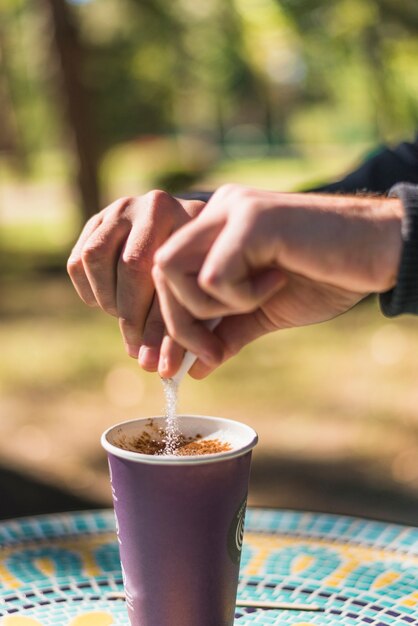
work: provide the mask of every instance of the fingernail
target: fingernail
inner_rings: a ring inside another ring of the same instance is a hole
[[[158,371],[163,377],[166,372],[168,368],[168,361],[166,357],[160,357],[158,364]]]
[[[138,360],[141,366],[145,369],[156,369],[158,365],[159,359],[159,352],[158,348],[142,345],[139,351]]]
[[[126,343],[125,344],[125,348],[129,356],[136,359],[138,358],[139,349],[140,349],[139,345],[134,345]]]

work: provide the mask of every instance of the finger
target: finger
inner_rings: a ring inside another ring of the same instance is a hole
[[[156,252],[154,258],[154,263],[161,268],[168,279],[175,280],[177,273],[182,272],[185,267],[195,270],[200,267],[210,247],[218,234],[223,229],[224,221],[213,219],[201,220],[203,214],[194,220],[187,223],[176,231]]]
[[[162,192],[153,192],[141,198],[135,210],[134,223],[118,262],[116,299],[120,326],[126,348],[130,355],[137,359],[142,340],[146,321],[154,296],[155,291],[151,273],[153,258],[156,251],[175,229],[184,223],[188,218],[180,203],[171,196]]]
[[[216,237],[223,225],[212,221],[198,226],[196,221],[188,224],[175,233],[156,253],[154,260],[163,273],[166,281],[178,302],[188,310],[192,316],[198,319],[205,319],[225,316],[232,312],[228,306],[218,301],[203,291],[198,284],[198,275],[208,249]]]
[[[167,283],[173,294],[179,303],[188,310],[194,318],[202,320],[215,318],[230,315],[235,312],[233,308],[224,304],[206,293],[199,285],[198,280],[198,274],[194,272],[189,274],[179,275],[177,281],[173,282],[167,279]]]
[[[255,312],[233,316],[223,319],[219,325],[215,329],[214,333],[220,340],[224,348],[222,363],[238,353],[242,348],[261,336],[278,329],[278,327],[273,325],[260,309]],[[210,365],[198,359],[192,367],[189,373],[194,379],[203,379],[218,367],[221,363],[217,365]]]
[[[146,370],[152,372],[157,371],[161,345],[164,336],[165,326],[162,316],[159,304],[158,299],[155,295],[146,321],[142,339],[142,344],[139,350],[138,360],[141,367]]]
[[[161,376],[168,378],[174,376],[179,369],[182,363],[185,352],[183,348],[168,335],[165,335],[162,342],[161,349],[161,367],[159,364],[159,371]]]
[[[189,350],[206,363],[210,365],[215,365],[222,361],[223,349],[221,342],[206,327],[201,321],[194,319],[186,309],[179,304],[165,282],[164,276],[157,266],[153,268],[153,276],[155,283],[163,316],[168,333],[176,343],[180,344],[184,349]],[[166,377],[173,374],[166,369],[168,364],[164,360],[165,354],[161,353],[158,369],[160,375]]]
[[[67,264],[68,271],[75,287],[80,296],[86,303],[96,307],[100,303],[96,296],[85,266],[84,259],[89,263],[88,259],[91,252],[94,261],[96,253],[94,242],[95,232],[104,224],[110,220],[111,222],[132,200],[128,198],[122,198],[117,200],[91,218],[85,225],[76,244],[73,249]],[[92,240],[92,247],[89,248],[89,241]]]
[[[67,271],[74,286],[80,298],[89,306],[98,306],[94,293],[90,285],[89,280],[85,272],[81,254],[86,241],[101,223],[103,218],[102,212],[93,216],[85,225],[75,245],[74,246],[67,262]]]
[[[216,300],[228,304],[233,313],[243,313],[255,310],[283,286],[286,279],[285,274],[278,267],[270,267],[274,258],[266,247],[258,249],[257,241],[249,240],[249,233],[253,239],[254,235],[245,222],[237,224],[237,220],[231,220],[225,227],[213,243],[206,257],[198,277],[199,287]]]
[[[83,267],[96,300],[104,311],[114,316],[118,315],[116,296],[116,289],[117,267],[120,252],[128,236],[131,226],[130,222],[125,219],[121,219],[120,215],[113,215],[102,222],[85,243],[82,254]]]

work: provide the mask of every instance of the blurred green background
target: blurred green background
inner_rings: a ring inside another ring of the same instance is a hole
[[[418,121],[418,9],[415,0],[146,0],[0,0],[0,459],[0,516],[110,504],[106,463],[98,442],[101,431],[116,421],[163,411],[163,395],[158,376],[143,373],[124,353],[115,320],[79,303],[65,275],[65,260],[86,218],[117,197],[140,194],[157,187],[171,191],[210,190],[227,181],[280,190],[298,190],[337,178],[379,147],[413,137]],[[203,382],[187,380],[181,389],[180,410],[239,418],[258,429],[261,441],[255,454],[250,502],[254,504],[344,512],[417,523],[418,519],[418,324],[412,317],[386,321],[371,298],[341,318],[316,327],[281,332],[253,344]]]

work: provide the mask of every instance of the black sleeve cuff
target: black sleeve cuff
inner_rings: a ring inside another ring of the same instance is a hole
[[[185,200],[197,200],[205,202],[208,202],[214,192],[210,191],[191,191],[189,192],[183,192],[173,194],[177,198]]]
[[[405,183],[400,183],[391,188],[389,197],[398,197],[402,202],[405,212],[405,216],[402,222],[402,231],[403,247],[396,285],[393,289],[379,296],[381,311],[388,317],[393,317],[405,313],[418,315],[418,186]]]

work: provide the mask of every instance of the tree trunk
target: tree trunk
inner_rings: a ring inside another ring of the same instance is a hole
[[[1,22],[0,20],[0,150],[11,156],[16,170],[23,175],[27,173],[28,169],[28,161],[17,113],[13,87],[13,82],[10,70],[8,48]]]
[[[60,99],[63,103],[72,146],[76,158],[77,168],[75,182],[78,189],[83,219],[87,219],[99,210],[100,204],[99,175],[98,177],[99,158],[93,125],[90,113],[89,98],[82,80],[84,56],[77,25],[70,9],[64,0],[42,0],[47,10],[51,27],[54,37],[54,52],[58,59],[59,73],[57,80]]]

